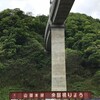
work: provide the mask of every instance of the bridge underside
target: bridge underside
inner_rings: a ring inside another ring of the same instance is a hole
[[[49,19],[46,27],[44,40],[45,40],[46,49],[47,51],[51,51],[51,28],[52,26],[55,27],[59,27],[57,28],[64,27],[64,23],[71,9],[74,2],[74,0],[53,0],[53,2],[50,9],[51,9]]]
[[[74,0],[58,0],[59,4],[58,2],[58,8],[57,6],[55,10],[54,13],[55,11],[54,16],[53,14],[51,18],[52,24],[56,25],[60,25],[64,24],[65,21],[67,17],[74,2]]]

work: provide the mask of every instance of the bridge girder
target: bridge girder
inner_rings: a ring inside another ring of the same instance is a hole
[[[50,13],[46,28],[45,32],[45,36],[44,37],[46,49],[47,51],[51,51],[51,27],[62,27],[63,26],[64,28],[64,23],[66,19],[67,18],[70,11],[75,0],[53,0],[51,4],[50,11]]]

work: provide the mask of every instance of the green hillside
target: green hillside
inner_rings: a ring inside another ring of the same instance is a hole
[[[75,13],[71,13],[66,21],[66,38],[65,36],[66,42],[66,58],[67,68],[68,84],[69,90],[74,91],[72,90],[79,91],[91,91],[95,97],[100,97],[100,20],[98,19],[94,19],[91,17],[84,14]]]
[[[16,91],[50,91],[51,85],[51,58],[49,53],[45,51],[44,40],[44,36],[45,28],[47,23],[48,17],[44,15],[34,17],[29,14],[25,14],[24,12],[17,8],[13,10],[7,9],[1,12],[0,13],[0,100],[10,100],[8,99],[9,95],[9,92]],[[98,19],[94,19],[84,14],[75,13],[71,13],[65,23],[66,25],[65,39],[66,41],[65,45],[66,47],[66,65],[68,90],[71,91],[91,91],[95,97],[100,97],[100,20]]]

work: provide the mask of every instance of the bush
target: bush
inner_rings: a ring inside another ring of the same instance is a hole
[[[92,80],[92,82],[95,86],[96,84],[99,89],[100,87],[100,70],[96,72]]]

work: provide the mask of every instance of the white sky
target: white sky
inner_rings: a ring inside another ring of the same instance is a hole
[[[8,8],[12,9],[16,8],[20,8],[22,10],[26,12],[32,12],[34,16],[35,15],[39,15],[43,14],[48,15],[49,13],[49,9],[50,3],[49,5],[50,0],[0,0],[0,11],[1,11]],[[99,18],[100,20],[100,0],[75,0],[75,2],[72,8],[71,12],[77,12],[86,14],[95,18]]]

